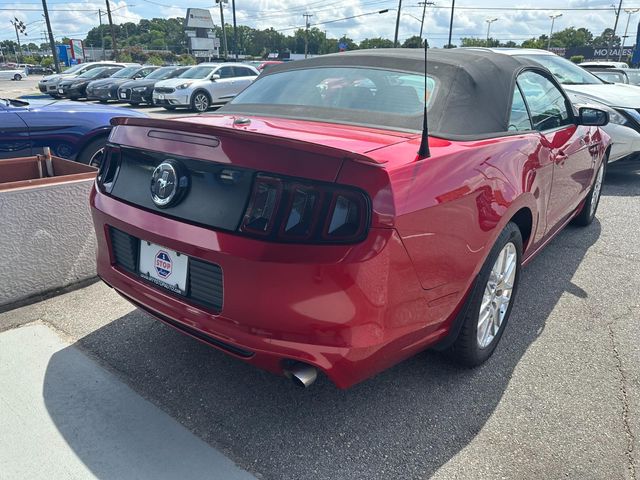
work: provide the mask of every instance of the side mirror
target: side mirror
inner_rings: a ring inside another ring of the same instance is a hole
[[[211,76],[211,81],[214,82],[219,79],[221,78],[219,74],[215,74]]]
[[[580,107],[579,110],[578,124],[586,126],[606,126],[609,122],[609,113],[603,110],[598,109],[590,107]]]

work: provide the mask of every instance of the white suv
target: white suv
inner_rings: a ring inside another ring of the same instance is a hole
[[[185,107],[197,112],[204,112],[211,106],[215,104],[223,104],[229,101],[255,80],[259,74],[258,70],[249,65],[238,63],[203,63],[191,68],[178,77],[162,81],[156,83],[153,92],[153,104],[172,110],[179,107]]]

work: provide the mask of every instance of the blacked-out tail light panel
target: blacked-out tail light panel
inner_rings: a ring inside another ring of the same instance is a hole
[[[341,244],[358,243],[366,237],[371,219],[371,206],[369,196],[358,188],[268,174],[260,173],[255,176],[252,194],[239,229],[241,233],[277,242],[323,244]]]

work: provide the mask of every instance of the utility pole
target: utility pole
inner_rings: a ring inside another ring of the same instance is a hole
[[[235,0],[232,0],[232,4],[233,26],[233,49],[236,61],[237,59],[238,61],[238,53],[237,32],[236,13],[235,4]]]
[[[419,35],[422,40],[424,23],[426,11],[426,7],[435,5],[435,3],[431,1],[424,1],[418,3],[419,6],[423,6],[423,10],[421,20],[420,34]]]
[[[608,43],[607,50],[606,60],[609,60],[611,47],[612,47],[612,43],[615,37],[615,35],[618,23],[623,0],[620,0],[616,13],[615,21],[613,31]]]
[[[624,35],[622,38],[622,44],[620,49],[618,61],[622,61],[623,49],[624,45],[626,41],[628,30],[631,15],[637,13],[640,9],[638,8],[628,8],[624,10],[628,15],[625,31]]]
[[[14,17],[14,20],[10,20],[10,22],[14,27],[17,41],[20,53],[20,57],[22,58],[24,57],[20,40],[20,33],[26,35],[26,28],[25,24],[21,21]],[[19,62],[16,55],[17,63]]]
[[[112,42],[112,49],[115,61],[119,61],[119,56],[117,47],[115,27],[113,23],[110,6],[109,0],[105,0],[107,9],[107,14],[110,27]]]
[[[223,37],[223,46],[224,58],[226,59],[228,55],[228,51],[227,40],[225,24],[223,10],[223,1],[225,0],[216,0],[216,3],[218,3],[220,8],[220,13],[222,29]]]
[[[302,15],[305,19],[305,45],[304,58],[306,59],[308,55],[308,37],[310,24],[308,19],[314,15],[306,13]]]
[[[455,0],[452,0],[451,12],[450,21],[449,32],[448,39],[448,43],[446,47],[447,48],[451,48],[452,34],[453,22],[454,18]]]
[[[398,43],[399,25],[401,13],[402,4],[402,0],[398,0],[398,5],[396,23],[395,27],[394,42],[394,48],[398,48]]]
[[[58,56],[54,38],[52,31],[51,26],[46,0],[42,0],[44,14],[49,40],[50,46],[52,53],[56,73],[60,73],[60,68]]]
[[[102,16],[103,14],[99,8],[98,13],[99,11],[99,21],[101,40],[101,49],[102,51],[101,60],[106,60],[105,50],[104,41],[104,32],[102,26]]]

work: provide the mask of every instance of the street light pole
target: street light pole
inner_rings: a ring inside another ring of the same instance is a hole
[[[223,38],[223,47],[224,57],[226,61],[228,54],[227,40],[225,24],[223,10],[223,1],[225,0],[216,0],[217,3],[219,3],[222,28]]]
[[[115,26],[112,19],[111,10],[109,0],[105,0],[107,9],[107,14],[110,27],[112,42],[112,49],[115,61],[119,61],[119,55],[117,47],[116,35]]]
[[[394,44],[394,48],[398,48],[398,42],[399,26],[400,18],[401,14],[402,0],[399,0],[397,12],[396,24],[395,27]]]
[[[626,26],[625,28],[625,32],[622,38],[622,44],[620,48],[619,56],[618,61],[622,61],[623,49],[627,37],[628,29],[631,15],[637,13],[640,9],[638,8],[629,8],[624,10],[628,15]]]
[[[56,73],[60,73],[60,69],[58,53],[56,47],[50,21],[46,0],[42,0],[43,9],[48,36],[50,46],[52,53],[53,58],[54,66]]]
[[[551,26],[548,42],[547,50],[550,50],[551,39],[553,32],[554,25],[555,19],[560,17],[564,14],[561,13],[553,15],[548,15],[551,20]]]
[[[487,46],[489,46],[488,44],[490,37],[490,28],[492,23],[498,20],[498,18],[490,18],[492,19],[488,19],[484,20],[488,23],[487,30],[487,39],[486,37],[487,42]]]
[[[314,15],[306,13],[302,15],[305,19],[305,43],[304,58],[306,59],[308,55],[308,37],[310,24],[308,19]]]

